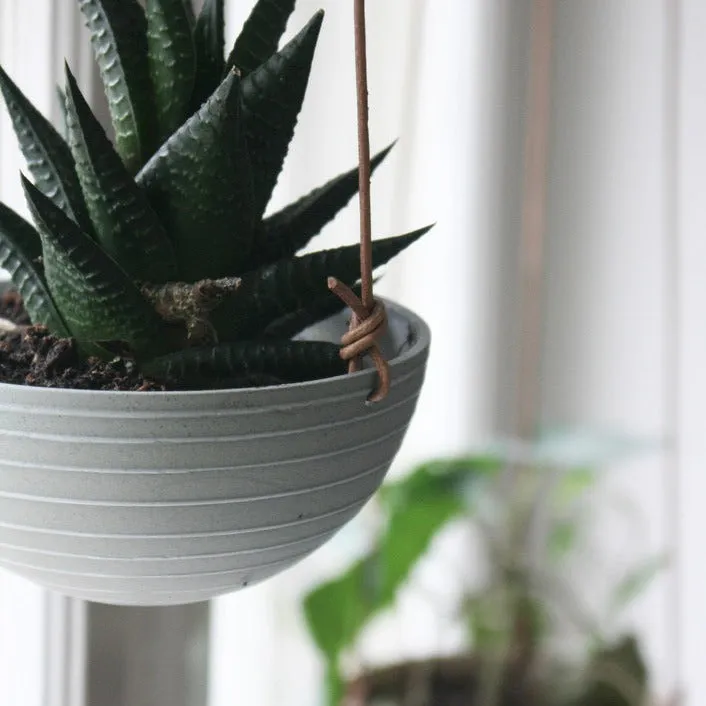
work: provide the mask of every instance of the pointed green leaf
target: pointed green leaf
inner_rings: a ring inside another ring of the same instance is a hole
[[[340,313],[345,308],[345,304],[333,293],[329,292],[324,296],[315,300],[305,307],[277,319],[265,328],[265,335],[280,338],[292,338],[308,328]],[[356,296],[361,297],[361,285],[357,284],[351,288]],[[377,284],[381,278],[374,278],[373,283]]]
[[[40,236],[31,225],[4,204],[0,203],[0,267],[8,271],[14,284],[21,296],[24,305],[33,323],[43,325],[56,335],[66,337],[70,334],[63,320],[55,306],[45,280],[41,261],[42,251]]]
[[[356,282],[360,275],[359,244],[317,252],[292,259],[285,259],[244,276],[239,291],[227,299],[213,312],[212,321],[218,331],[221,340],[231,340],[250,336],[264,331],[274,320],[305,307],[312,301],[320,298],[327,293],[327,276],[333,276],[350,285]],[[380,240],[373,242],[373,260],[375,268],[383,265],[430,230],[430,226],[405,235]]]
[[[163,337],[163,323],[126,274],[101,248],[31,183],[23,177],[23,187],[41,236],[46,280],[53,298],[71,334],[80,341],[123,341],[137,351],[146,351],[157,347]]]
[[[192,0],[181,0],[184,10],[192,34],[196,23],[196,19]]]
[[[264,332],[266,336],[284,339],[292,338],[307,328],[338,314],[345,308],[344,303],[330,291],[324,296],[313,301],[305,307],[277,319],[267,326]],[[361,297],[361,285],[357,284],[351,288],[356,296]],[[373,280],[375,285],[380,280],[379,276]]]
[[[358,167],[333,179],[323,186],[313,191],[288,207],[264,220],[262,232],[253,249],[253,260],[249,269],[254,269],[273,262],[284,257],[290,257],[309,243],[312,238],[344,208],[358,191]],[[371,166],[373,173],[392,149],[392,144],[372,158]]]
[[[56,85],[56,91],[60,114],[60,125],[58,131],[64,140],[66,140],[66,98],[64,90],[60,86]]]
[[[277,51],[280,40],[286,28],[287,22],[295,7],[295,0],[258,0],[235,43],[227,62],[226,68],[237,68],[243,77],[250,73],[266,61]]]
[[[248,143],[252,157],[256,200],[256,217],[262,216],[270,199],[283,165],[295,128],[306,90],[313,58],[324,15],[320,10],[296,37],[243,80],[243,95]]]
[[[246,341],[205,348],[187,349],[157,358],[141,366],[144,374],[161,379],[174,380],[178,382],[200,386],[216,383],[220,386],[233,386],[239,382],[251,383],[264,375],[267,382],[275,379],[285,383],[292,383],[330,377],[345,374],[347,365],[341,360],[338,345],[324,342],[278,340],[274,341]]]
[[[135,174],[155,150],[155,119],[148,59],[147,38],[147,25],[144,12],[138,0],[78,0],[91,34],[91,40],[105,90],[115,133],[116,148],[129,172]]]
[[[291,338],[313,325],[337,314],[345,308],[344,304],[334,293],[329,292],[322,297],[313,301],[310,305],[279,318],[272,322],[265,330],[265,335],[280,338]],[[360,297],[361,291],[360,285],[356,285],[353,290],[356,295]]]
[[[193,34],[196,54],[196,73],[192,103],[192,110],[198,110],[218,86],[223,77],[225,66],[225,49],[224,30],[225,26],[224,11],[224,0],[205,0],[200,13],[197,19]]]
[[[19,145],[38,188],[68,215],[85,228],[89,228],[90,224],[70,151],[65,141],[47,119],[36,109],[0,66],[0,86],[18,139]]]
[[[145,10],[147,22],[148,53],[150,72],[153,86],[158,129],[158,140],[161,144],[186,121],[190,114],[190,104],[194,85],[196,66],[195,49],[187,6],[185,0],[147,0]]]
[[[150,202],[167,230],[174,245],[181,276],[188,281],[229,276],[239,273],[249,257],[252,243],[254,217],[251,175],[243,128],[239,77],[231,72],[203,107],[165,143],[137,177],[139,184],[143,186]]]
[[[174,251],[162,226],[144,194],[127,171],[100,124],[81,93],[73,76],[67,66],[67,124],[69,144],[75,160],[76,167],[98,242],[105,251],[136,281],[157,283],[175,279],[177,275]]]

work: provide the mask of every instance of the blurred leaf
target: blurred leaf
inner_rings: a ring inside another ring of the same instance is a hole
[[[387,483],[379,490],[379,497],[390,516],[398,508],[409,507],[417,503],[423,504],[428,498],[430,493],[450,495],[455,495],[462,499],[474,500],[474,493],[479,481],[491,479],[496,476],[502,465],[498,459],[490,455],[472,455],[435,460],[425,463],[399,481]]]
[[[400,589],[413,569],[426,552],[435,535],[454,518],[466,512],[463,493],[468,484],[487,477],[498,468],[497,461],[483,456],[436,461],[422,465],[406,477],[383,488],[380,495],[387,522],[377,550],[370,552],[339,576],[319,586],[307,595],[304,602],[304,612],[311,635],[329,663],[335,664],[343,651],[353,644],[369,621],[379,612],[393,603]]]
[[[503,657],[509,649],[520,651],[526,650],[528,646],[541,644],[547,633],[548,624],[546,609],[542,596],[535,596],[532,591],[529,578],[518,574],[501,577],[480,591],[465,597],[463,605],[463,614],[466,620],[473,651],[480,656]]]
[[[667,567],[667,556],[659,555],[650,558],[627,573],[615,587],[611,593],[608,610],[609,616],[614,617],[640,596],[654,580],[658,574]]]
[[[648,670],[637,637],[628,635],[610,645],[602,647],[592,657],[587,669],[586,684],[583,691],[571,706],[641,706],[646,703],[648,692]]]
[[[547,550],[550,559],[555,562],[564,558],[575,546],[578,533],[578,529],[575,522],[568,520],[561,520],[554,524],[549,533]]]
[[[341,575],[319,586],[306,596],[304,604],[305,617],[310,631],[317,645],[329,662],[335,663],[341,653],[357,636],[376,609],[376,600],[368,591],[370,584],[366,579],[370,574],[370,565],[378,559],[374,552],[359,560]]]
[[[425,553],[432,539],[449,521],[463,512],[463,506],[460,498],[453,492],[447,493],[441,488],[438,495],[432,495],[424,502],[410,504],[405,508],[399,506],[390,516],[387,530],[380,549],[378,590],[377,595],[380,608],[392,603],[399,589],[417,563]]]
[[[595,469],[583,468],[572,468],[562,473],[557,482],[553,492],[553,499],[556,507],[561,508],[566,508],[570,507],[575,503],[586,493],[595,486],[597,479],[597,473]]]
[[[340,706],[343,702],[345,694],[345,682],[336,662],[327,662],[325,675],[326,695],[326,702],[327,706]]]
[[[507,600],[505,586],[491,586],[489,590],[473,595],[467,596],[463,604],[463,615],[465,616],[474,652],[486,654],[501,650],[506,647],[509,637],[507,619]]]

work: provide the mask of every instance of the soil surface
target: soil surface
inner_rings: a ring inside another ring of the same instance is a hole
[[[34,386],[91,390],[144,391],[167,390],[167,386],[152,381],[142,376],[129,361],[117,359],[108,363],[93,357],[83,361],[78,353],[76,342],[72,339],[61,339],[51,335],[43,326],[31,326],[20,297],[16,292],[10,291],[0,295],[0,316],[24,327],[18,332],[0,333],[0,382]]]

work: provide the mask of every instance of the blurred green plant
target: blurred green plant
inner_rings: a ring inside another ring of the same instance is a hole
[[[326,663],[326,693],[328,706],[339,706],[345,692],[341,660],[376,616],[394,606],[395,600],[437,535],[455,520],[469,519],[478,528],[488,560],[489,576],[480,589],[466,591],[458,609],[474,653],[486,661],[487,684],[483,685],[480,704],[498,704],[497,667],[512,654],[512,659],[530,665],[542,654],[549,631],[548,608],[560,600],[555,584],[558,567],[573,554],[578,544],[584,524],[580,507],[601,477],[597,469],[645,446],[621,438],[552,431],[531,445],[497,444],[475,455],[426,462],[398,481],[385,484],[377,497],[383,525],[374,545],[343,572],[313,589],[304,599],[303,610],[308,628]],[[577,697],[560,703],[575,706],[639,706],[647,693],[647,671],[636,639],[630,635],[607,641],[602,626],[578,608],[572,595],[564,596],[561,607],[571,609],[590,642]],[[612,622],[637,597],[664,566],[664,559],[653,557],[629,571],[610,591],[606,616]]]

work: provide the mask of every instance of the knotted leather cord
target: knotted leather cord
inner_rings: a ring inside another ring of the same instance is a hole
[[[370,181],[371,171],[369,132],[369,120],[365,7],[365,0],[354,0],[354,14],[358,131],[359,173],[361,299],[348,286],[332,277],[328,279],[328,288],[350,308],[352,313],[349,330],[342,338],[341,357],[349,362],[349,373],[359,370],[361,357],[365,354],[370,355],[378,374],[377,388],[368,396],[368,402],[379,402],[387,396],[390,386],[390,374],[389,367],[379,348],[378,339],[387,327],[387,318],[384,305],[373,297],[373,284]]]

